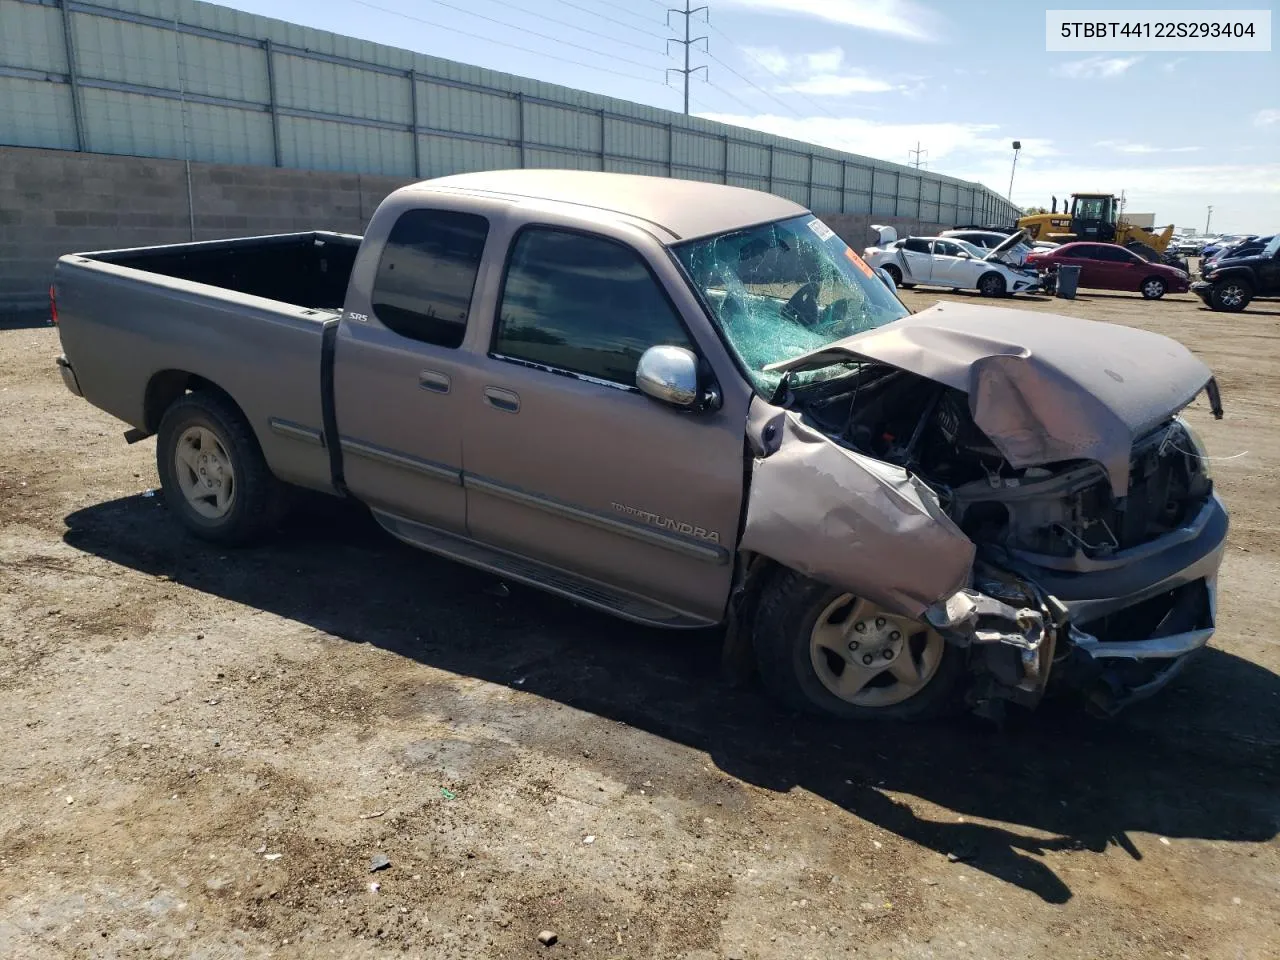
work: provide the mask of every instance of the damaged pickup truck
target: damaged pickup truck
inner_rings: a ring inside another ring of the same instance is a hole
[[[1208,369],[1175,341],[1139,330],[1038,313],[946,302],[912,315],[884,282],[819,219],[787,199],[728,186],[612,174],[530,170],[458,175],[401,188],[381,203],[364,237],[311,233],[69,255],[58,261],[53,295],[64,355],[57,360],[68,388],[131,425],[130,442],[153,435],[167,505],[195,535],[221,543],[247,543],[273,528],[291,485],[362,500],[389,533],[416,546],[635,621],[676,629],[726,624],[730,652],[753,652],[763,684],[790,706],[840,717],[926,718],[963,703],[989,714],[1012,702],[1032,707],[1051,689],[1078,690],[1093,708],[1108,713],[1163,686],[1213,634],[1216,578],[1228,527],[1199,437],[1178,414],[1203,392],[1220,418],[1218,389]]]

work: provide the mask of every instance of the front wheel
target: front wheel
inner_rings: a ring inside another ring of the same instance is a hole
[[[162,418],[157,435],[157,466],[166,503],[188,530],[202,539],[228,545],[242,545],[258,539],[279,521],[283,503],[283,486],[270,472],[253,431],[236,405],[221,395],[204,392],[187,393],[172,404]]]
[[[1141,286],[1141,290],[1142,296],[1146,299],[1155,300],[1163,297],[1167,288],[1165,281],[1157,276],[1144,280]]]
[[[798,710],[841,718],[919,720],[950,712],[957,704],[959,688],[964,676],[964,651],[946,643],[936,631],[926,624],[882,608],[878,604],[791,571],[784,571],[766,585],[758,607],[754,635],[756,659],[763,684],[781,701]]]
[[[982,276],[978,281],[977,288],[981,295],[989,297],[999,297],[1004,295],[1006,291],[1006,284],[1004,278],[997,273],[991,272]]]
[[[1252,290],[1243,281],[1230,279],[1218,281],[1212,289],[1210,300],[1212,309],[1229,312],[1238,312],[1244,310],[1252,298]]]

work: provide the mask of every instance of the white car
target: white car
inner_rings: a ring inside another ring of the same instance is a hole
[[[954,289],[976,289],[985,297],[1038,291],[1042,284],[1035,270],[1007,260],[1011,251],[1021,243],[1023,232],[1011,235],[997,247],[986,250],[959,239],[940,237],[912,237],[898,240],[892,227],[872,226],[880,233],[880,244],[865,249],[863,259],[874,268],[883,268],[898,286],[907,287],[918,285],[936,286]]]
[[[958,228],[943,231],[937,236],[944,239],[965,241],[984,250],[990,250],[1002,245],[1011,234],[984,230]],[[1025,262],[1026,256],[1032,252],[1033,244],[1028,235],[1020,232],[1020,242],[1011,248],[1007,248],[1004,261],[1020,265]]]

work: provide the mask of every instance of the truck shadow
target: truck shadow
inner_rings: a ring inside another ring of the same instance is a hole
[[[307,506],[272,545],[232,554],[189,538],[161,508],[162,498],[137,495],[86,508],[67,516],[67,544],[115,563],[303,623],[350,642],[367,643],[446,671],[509,686],[705,751],[724,773],[772,791],[802,788],[855,816],[938,853],[941,870],[948,854],[1054,904],[1068,901],[1073,891],[1038,855],[1053,850],[1105,851],[1112,844],[1141,859],[1133,833],[1224,841],[1269,842],[1280,830],[1280,677],[1246,660],[1212,648],[1169,691],[1112,722],[1092,721],[1072,704],[1048,705],[1001,730],[967,719],[932,726],[840,725],[791,716],[767,704],[752,683],[734,686],[722,680],[715,632],[671,633],[630,625],[514,584],[506,597],[493,577],[403,546],[379,531],[364,511],[335,502]],[[432,687],[431,702],[457,720],[472,709],[461,695]],[[575,762],[610,765],[599,749],[585,762],[576,744]]]

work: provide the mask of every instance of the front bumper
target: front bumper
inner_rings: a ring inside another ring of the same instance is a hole
[[[1187,523],[1159,539],[1071,569],[1053,569],[1010,555],[997,566],[986,564],[971,590],[962,591],[928,614],[938,628],[949,629],[968,624],[967,642],[975,646],[986,679],[977,686],[976,703],[1004,698],[1032,706],[1049,688],[1080,690],[1097,712],[1111,714],[1158,691],[1180,671],[1188,659],[1208,643],[1215,630],[1217,576],[1222,561],[1229,522],[1223,503],[1213,494]]]
[[[1190,291],[1198,296],[1208,304],[1213,286],[1211,282],[1204,280],[1198,280],[1190,284]]]
[[[1057,652],[1063,658],[1060,681],[1082,689],[1094,707],[1109,715],[1156,692],[1174,678],[1190,657],[1208,644],[1215,630],[1217,577],[1224,553],[1229,520],[1222,502],[1214,494],[1184,527],[1167,536],[1173,543],[1165,550],[1140,556],[1131,564],[1073,577],[1056,572],[1038,578],[1037,585],[1062,601],[1069,618]]]

